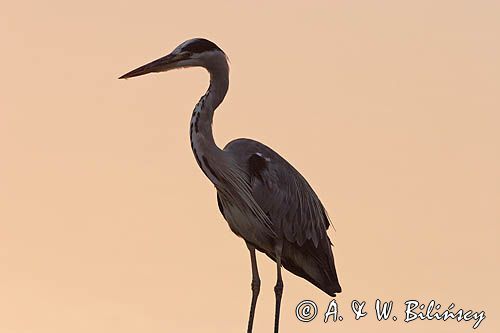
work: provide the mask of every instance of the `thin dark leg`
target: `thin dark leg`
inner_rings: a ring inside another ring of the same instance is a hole
[[[248,323],[248,327],[247,332],[250,333],[252,332],[253,323],[256,305],[260,289],[260,280],[257,266],[255,250],[255,247],[248,243],[247,242],[247,246],[250,252],[252,271],[252,283],[251,281],[252,298]]]
[[[277,272],[277,282],[274,288],[276,298],[275,319],[275,324],[274,333],[278,333],[279,329],[280,308],[282,295],[283,293],[283,284],[281,272],[281,254],[282,250],[281,245],[277,250],[276,254]]]

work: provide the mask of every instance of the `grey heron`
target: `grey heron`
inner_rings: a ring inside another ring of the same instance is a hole
[[[119,78],[125,79],[156,72],[163,72],[178,68],[197,67],[204,67],[210,75],[210,86],[196,105],[192,114],[190,126],[190,135],[191,147],[198,165],[216,188],[218,206],[224,218],[233,232],[244,240],[250,253],[252,276],[251,286],[252,296],[247,331],[251,333],[257,300],[260,289],[260,280],[256,258],[256,250],[262,252],[276,262],[277,280],[274,289],[276,301],[274,331],[278,333],[281,301],[283,290],[281,267],[307,280],[332,297],[341,291],[334,262],[330,239],[327,234],[330,221],[326,211],[319,198],[305,179],[296,169],[277,153],[262,143],[248,139],[235,139],[221,149],[215,143],[212,131],[213,114],[225,97],[229,86],[229,67],[226,54],[215,44],[207,39],[195,38],[184,42],[167,55],[131,71]]]

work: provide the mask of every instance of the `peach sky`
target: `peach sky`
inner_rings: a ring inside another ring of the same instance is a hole
[[[230,1],[85,1],[77,3],[51,0],[43,2],[12,2],[4,4],[0,13],[2,52],[0,88],[0,333],[172,332],[245,332],[250,300],[250,266],[248,252],[242,240],[233,235],[217,209],[214,188],[198,168],[190,150],[188,130],[191,111],[208,85],[208,76],[200,68],[117,81],[119,75],[167,53],[185,39],[204,36],[216,42],[231,58],[231,82],[228,96],[216,115],[214,129],[219,147],[238,137],[250,137],[265,143],[287,158],[310,182],[329,211],[337,231],[330,230],[343,291],[337,298],[344,321],[324,324],[319,317],[307,325],[294,318],[295,306],[303,299],[313,299],[323,312],[331,298],[300,278],[284,272],[281,332],[472,332],[472,322],[403,321],[404,302],[413,298],[425,303],[433,299],[446,307],[453,302],[460,308],[486,312],[487,317],[476,332],[499,332],[498,312],[500,192],[500,1],[276,1],[270,2]],[[273,325],[275,266],[263,254],[258,256],[262,284],[253,332],[271,332]],[[372,308],[376,298],[393,301],[398,321],[377,322]],[[367,301],[368,316],[356,322],[349,306],[354,299]]]

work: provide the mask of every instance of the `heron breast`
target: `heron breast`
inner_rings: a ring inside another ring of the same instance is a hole
[[[275,240],[269,239],[269,233],[258,220],[257,218],[250,214],[227,202],[222,202],[224,217],[230,228],[236,235],[257,246],[262,249],[267,249],[271,250]]]

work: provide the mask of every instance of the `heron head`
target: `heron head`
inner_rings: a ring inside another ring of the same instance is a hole
[[[178,68],[197,67],[204,67],[208,69],[221,61],[227,63],[227,58],[224,52],[214,43],[206,39],[200,38],[196,38],[185,41],[178,46],[169,54],[133,70],[118,78],[121,79],[125,79],[151,73],[163,72]]]

